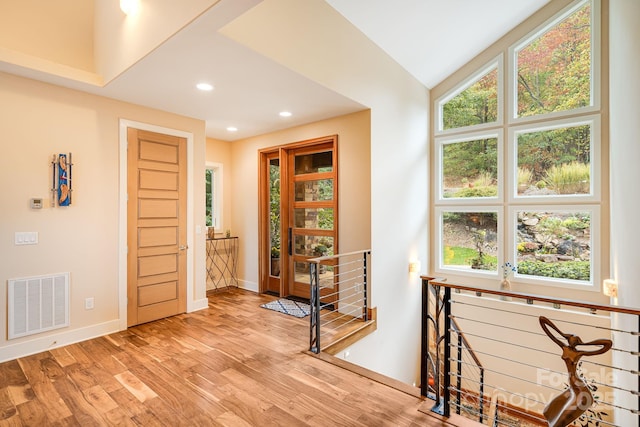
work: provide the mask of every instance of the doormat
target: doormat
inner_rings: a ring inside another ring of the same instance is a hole
[[[261,305],[260,307],[275,311],[300,318],[303,318],[310,314],[310,306],[305,303],[291,300],[287,299],[278,299]]]

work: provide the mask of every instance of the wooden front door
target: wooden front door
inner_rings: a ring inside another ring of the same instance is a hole
[[[299,147],[286,150],[287,164],[286,174],[287,178],[287,214],[284,219],[288,226],[287,235],[282,237],[287,242],[288,252],[288,273],[289,295],[305,298],[310,298],[310,276],[308,259],[336,254],[338,253],[338,234],[337,137],[307,142]],[[338,290],[329,285],[334,282],[333,268],[322,266],[320,270],[324,288],[320,294],[325,295],[324,302],[332,301]]]
[[[186,257],[187,157],[187,144],[185,138],[128,128],[128,227],[128,284],[127,325],[131,326],[186,312]]]

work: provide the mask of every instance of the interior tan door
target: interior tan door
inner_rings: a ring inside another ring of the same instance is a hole
[[[186,163],[187,144],[185,138],[128,128],[128,286],[127,325],[131,326],[186,312],[186,228],[187,186]]]

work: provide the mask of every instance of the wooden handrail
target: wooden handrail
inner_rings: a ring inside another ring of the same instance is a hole
[[[635,315],[640,315],[640,310],[635,308],[620,306],[597,304],[590,302],[556,298],[546,296],[517,292],[507,292],[500,290],[487,289],[464,285],[455,284],[446,282],[446,279],[423,275],[420,279],[429,281],[432,285],[447,287],[453,289],[484,293],[493,295],[517,298],[527,300],[532,300],[575,307],[586,308],[592,310],[600,310],[619,313]]]

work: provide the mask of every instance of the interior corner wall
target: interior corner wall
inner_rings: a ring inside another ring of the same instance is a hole
[[[419,378],[420,322],[420,281],[418,275],[409,275],[409,260],[420,260],[424,272],[427,267],[428,199],[428,134],[429,90],[406,71],[334,9],[323,0],[265,0],[220,30],[223,34],[247,46],[318,83],[368,107],[371,112],[371,192],[372,306],[377,307],[377,331],[349,348],[349,361],[410,384],[415,383]],[[234,170],[239,176],[246,171]],[[235,204],[234,212],[242,211]]]
[[[222,220],[221,229],[216,231],[216,233],[229,229],[235,235],[234,230],[231,229],[230,225],[233,210],[232,205],[232,174],[231,151],[231,142],[207,138],[206,149],[206,164],[217,163],[222,165],[223,174],[222,177]]]
[[[280,131],[232,142],[231,199],[233,210],[230,226],[234,234],[238,236],[240,244],[238,273],[242,288],[258,291],[258,173],[259,159],[258,150],[271,147],[337,134],[338,138],[339,178],[339,228],[340,252],[346,252],[369,249],[371,244],[371,234],[370,219],[371,215],[370,150],[370,111],[362,111]]]
[[[640,108],[637,101],[640,97],[640,46],[637,42],[640,38],[640,28],[637,24],[640,19],[640,2],[633,0],[609,0],[609,43],[610,75],[609,82],[610,104],[610,151],[611,189],[611,258],[613,277],[618,283],[619,298],[612,301],[623,306],[638,309],[640,305],[640,295],[638,281],[640,274],[640,263],[638,263],[638,242],[640,242],[640,230],[636,225],[640,204],[637,187],[640,180],[640,169],[638,165],[640,153]],[[638,338],[625,334],[615,334],[615,347],[640,352]],[[638,316],[617,316],[614,320],[614,328],[625,330],[638,331]],[[639,370],[638,357],[620,352],[614,352],[614,366],[628,366],[632,369]],[[638,426],[638,416],[616,409],[616,424],[626,426]],[[619,405],[638,409],[638,398],[617,392],[615,399]],[[630,379],[627,383],[619,384],[623,388],[637,391],[637,379]]]
[[[140,9],[139,13],[127,16],[120,10],[118,1],[94,0],[95,8],[94,38],[95,64],[96,72],[102,76],[105,82],[110,81],[160,45],[202,13],[221,0],[191,0],[187,2],[179,2],[172,0],[138,0]]]
[[[0,182],[4,183],[0,206],[0,251],[2,258],[0,265],[0,282],[4,288],[8,279],[70,271],[70,327],[7,341],[5,333],[7,329],[7,316],[0,316],[0,362],[116,331],[120,327],[118,306],[119,196],[119,118],[192,133],[194,137],[194,224],[203,226],[204,220],[204,194],[205,125],[203,121],[188,118],[31,80],[0,72],[0,127],[3,131],[3,155],[6,161],[0,171]],[[51,164],[52,154],[73,153],[73,199],[70,207],[51,207]],[[204,298],[204,259],[194,258],[194,298]],[[38,231],[38,245],[14,246],[14,232]],[[43,209],[30,209],[30,198],[44,198]],[[6,314],[7,294],[4,290],[0,295],[0,310]],[[194,251],[204,252],[204,240],[192,236],[197,243]],[[85,298],[94,297],[94,309],[85,311]]]
[[[41,58],[50,62],[90,72],[95,72],[93,42],[94,2],[86,0],[66,0],[50,1],[32,0],[2,1],[0,17],[0,47],[34,57]]]

